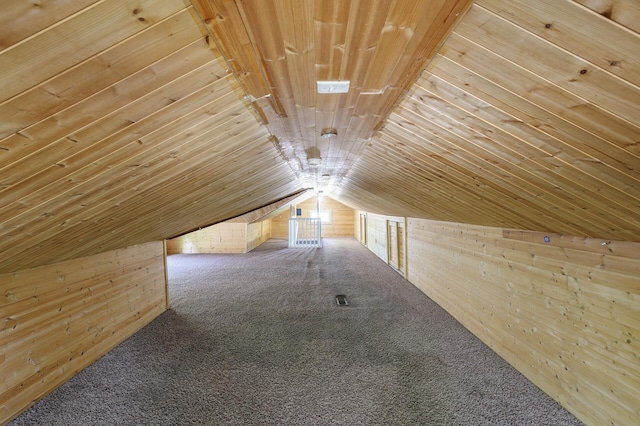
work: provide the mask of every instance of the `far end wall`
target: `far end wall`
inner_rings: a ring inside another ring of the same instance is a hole
[[[322,223],[322,237],[332,238],[339,237],[353,237],[355,221],[354,218],[354,210],[347,206],[327,196],[321,196],[320,201],[320,211],[330,211],[331,219],[331,223]],[[288,208],[279,215],[271,218],[271,237],[288,239],[288,220],[291,215]],[[307,218],[311,217],[311,213],[317,211],[317,205],[316,196],[296,205],[296,207],[302,210],[301,218]]]

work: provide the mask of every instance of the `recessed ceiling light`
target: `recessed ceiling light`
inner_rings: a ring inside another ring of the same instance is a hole
[[[326,93],[330,94],[335,93],[347,93],[349,90],[350,81],[317,81],[317,93]]]
[[[320,165],[322,161],[321,158],[317,157],[311,157],[309,158],[308,159],[308,163],[311,165],[315,166]]]

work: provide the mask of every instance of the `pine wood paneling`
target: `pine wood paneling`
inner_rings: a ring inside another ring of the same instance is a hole
[[[388,263],[388,248],[387,225],[387,220],[386,216],[369,214],[367,216],[367,248],[370,250],[386,263]]]
[[[0,247],[0,272],[9,272],[174,236],[253,211],[310,187],[319,188],[353,208],[376,212],[467,223],[634,241],[639,241],[640,176],[639,123],[640,72],[636,0],[447,1],[397,0],[356,1],[226,0],[173,1],[139,0],[63,1],[5,2],[0,7]],[[315,93],[315,81],[321,79],[351,80],[351,90],[345,95]],[[323,158],[319,166],[309,165],[306,158],[314,152]],[[338,137],[321,138],[322,131],[336,129]]]
[[[105,0],[91,4],[81,2],[66,11],[46,1],[38,5],[52,14],[48,19],[25,6],[3,5],[11,16],[30,14],[39,28],[30,35],[11,22],[4,29],[12,46],[0,51],[1,77],[0,130],[0,228],[2,257],[0,272],[16,271],[151,241],[161,240],[265,206],[301,190],[292,170],[280,158],[276,145],[241,96],[238,84],[189,4],[182,1],[158,2],[154,0],[133,1]],[[251,174],[237,164],[256,166]]]
[[[340,185],[340,199],[358,208],[382,214],[394,214],[473,224],[535,230],[551,229],[562,234],[639,241],[640,157],[638,153],[640,81],[639,59],[640,33],[622,22],[623,16],[631,22],[637,8],[635,0],[601,1],[544,0],[539,2],[490,0],[477,0],[454,29],[437,54],[367,146]]]
[[[185,253],[245,253],[247,250],[247,224],[243,223],[238,223],[222,222],[187,234],[174,239],[167,240],[167,248],[168,254]]]
[[[138,0],[134,2],[127,0],[113,0],[99,2],[80,13],[60,22],[51,29],[37,33],[26,43],[16,43],[0,55],[0,85],[3,89],[0,101],[8,99],[67,69],[71,65],[76,65],[106,48],[160,21],[184,8],[184,2],[180,0],[170,0],[159,2],[152,0]],[[33,45],[39,46],[38,50],[31,49]]]
[[[0,424],[10,419],[87,366],[149,322],[166,309],[164,250],[162,242],[154,242],[0,276],[0,317],[3,322],[0,349],[0,367],[3,377],[0,389]]]
[[[245,253],[252,250],[264,242],[271,237],[270,220],[258,221],[260,222],[249,223],[239,220],[231,220],[216,224],[166,241],[168,254],[189,253]]]
[[[58,0],[56,1],[24,2],[8,2],[3,5],[3,12],[0,16],[0,51],[40,31],[48,26],[53,24],[66,18],[78,11],[98,1],[96,0]]]
[[[288,220],[290,216],[288,209],[278,215],[273,217],[270,222],[271,232],[271,238],[288,239]]]
[[[332,214],[332,223],[322,223],[322,236],[330,238],[333,237],[353,237],[355,232],[354,212],[351,208],[328,196],[321,196],[320,203],[320,210],[331,210]],[[285,211],[271,219],[271,238],[288,238],[288,220],[290,216],[288,207]],[[317,211],[317,198],[314,196],[295,205],[295,207],[301,209],[303,218],[311,217],[311,212]]]
[[[640,341],[636,338],[640,333],[640,244],[551,234],[430,221],[421,219],[408,219],[408,256],[411,281],[538,386],[589,425],[609,424],[625,425],[637,422],[640,397]],[[545,236],[551,239],[545,244]]]
[[[257,247],[266,241],[271,237],[270,226],[271,220],[264,220],[259,222],[253,223],[247,225],[247,231],[246,252],[250,251]]]
[[[640,32],[640,6],[636,0],[575,0],[576,2],[585,6],[609,19],[637,32]]]
[[[345,2],[340,0],[329,0],[320,2],[293,0],[196,0],[194,5],[248,95],[272,134],[305,187],[322,185],[316,167],[306,162],[312,151],[318,153],[323,160],[322,169],[333,177],[333,187],[348,173],[351,166],[372,136],[462,15],[471,4],[470,0],[436,0],[428,1],[386,0]],[[349,94],[317,94],[316,81],[323,79],[350,81]],[[337,137],[322,140],[320,134],[329,129],[337,130]]]

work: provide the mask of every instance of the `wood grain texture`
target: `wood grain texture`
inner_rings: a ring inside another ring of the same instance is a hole
[[[601,16],[573,1],[512,2],[481,0],[473,5],[376,135],[370,140],[340,187],[341,200],[373,212],[404,215],[473,224],[536,230],[552,229],[559,233],[639,242],[640,174],[638,103],[640,92],[638,82],[640,34],[609,19],[611,10],[634,2],[588,2]]]
[[[330,210],[332,217],[332,223],[322,223],[322,237],[353,237],[355,224],[354,219],[354,213],[353,209],[330,197],[322,196],[320,200],[320,210]],[[283,212],[271,219],[271,236],[274,238],[288,238],[288,220],[290,216],[288,207],[282,211]],[[311,217],[311,213],[317,211],[317,204],[316,197],[314,196],[306,200],[295,204],[293,208],[300,208],[302,213],[302,217],[306,218]]]
[[[187,253],[247,253],[247,223],[222,222],[184,235],[173,239],[167,240],[167,246],[168,254]]]
[[[3,320],[0,367],[3,372],[3,379],[0,389],[0,422],[6,422],[131,335],[166,309],[164,251],[162,242],[155,242],[33,269],[0,275],[0,316]]]
[[[589,425],[609,424],[620,425],[632,424],[637,417],[640,392],[639,343],[636,337],[640,331],[640,283],[639,277],[640,244],[549,233],[467,225],[408,218],[408,279],[549,395]],[[387,247],[382,247],[388,222],[387,217],[368,213],[367,220],[370,250],[386,261]]]
[[[359,156],[366,141],[381,124],[471,3],[467,0],[451,1],[396,1],[386,0],[345,2],[336,0],[321,2],[280,0],[258,1],[199,0],[193,3],[251,101],[266,98],[266,104],[253,103],[264,114],[263,106],[276,112],[265,123],[272,134],[277,135],[283,145],[291,146],[288,140],[293,141],[293,149],[286,158],[305,187],[319,185],[314,166],[306,161],[316,149],[323,160],[322,169],[335,178],[330,186],[336,186],[348,172],[352,162],[339,161],[350,155]],[[323,79],[350,81],[350,91],[345,94],[316,94],[316,82]],[[329,140],[321,140],[321,133],[335,129],[337,136]]]
[[[65,17],[60,9],[35,35],[21,35],[15,30],[13,45],[0,52],[3,93],[8,95],[0,105],[0,232],[2,236],[3,272],[15,271],[173,236],[257,209],[302,190],[288,165],[273,160],[281,157],[274,142],[238,93],[240,89],[217,49],[187,3],[180,1],[155,6],[153,1],[123,4],[117,0],[107,0],[69,11]],[[37,60],[38,40],[56,41],[55,60],[30,73],[25,72]],[[265,166],[254,177],[236,166],[247,160],[252,155]],[[25,81],[13,81],[18,72]],[[16,62],[17,56],[26,55],[24,61]],[[74,44],[63,41],[72,36]],[[91,36],[78,35],[91,30]],[[80,50],[76,43],[87,43]]]

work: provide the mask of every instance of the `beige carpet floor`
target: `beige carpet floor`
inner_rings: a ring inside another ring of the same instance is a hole
[[[577,425],[582,424],[516,371],[432,301],[353,239],[326,239],[323,249],[288,249],[284,240],[270,240],[251,253],[240,255],[174,255],[168,257],[171,309],[16,419],[12,425],[500,425]],[[349,306],[338,306],[334,297],[345,294]]]

